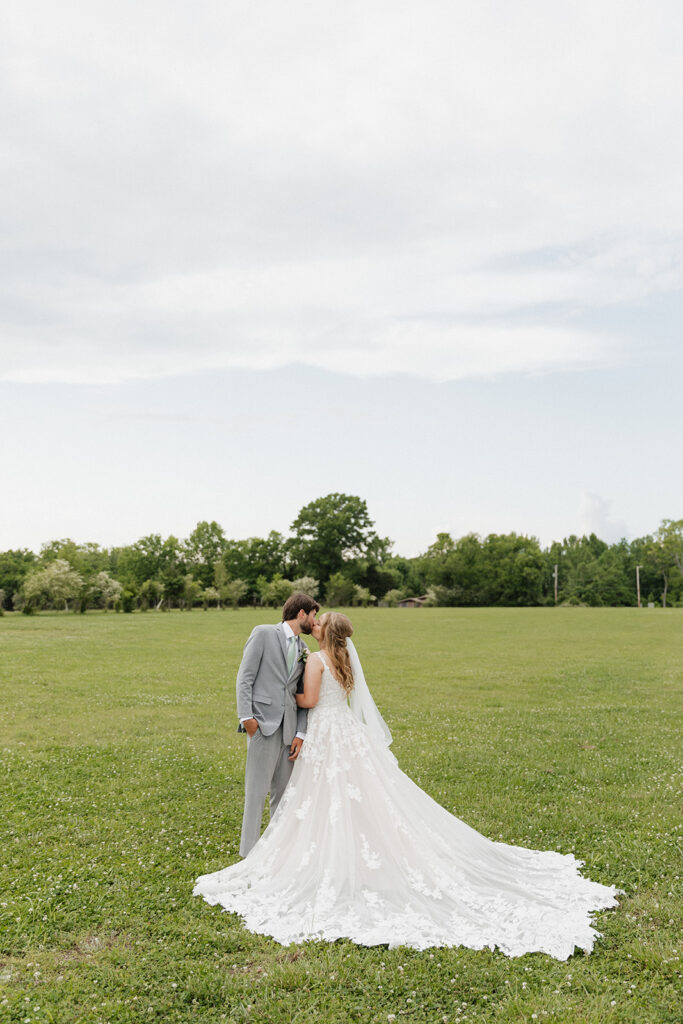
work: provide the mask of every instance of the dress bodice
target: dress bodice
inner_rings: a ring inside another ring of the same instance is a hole
[[[333,674],[330,665],[328,657],[322,652],[318,652],[323,664],[323,672],[321,682],[320,693],[318,701],[315,707],[318,709],[327,708],[339,708],[347,703],[347,695]]]

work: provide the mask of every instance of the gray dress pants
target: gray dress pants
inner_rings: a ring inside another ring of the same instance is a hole
[[[253,737],[247,737],[247,757],[245,775],[245,801],[239,854],[245,858],[259,838],[266,796],[270,791],[270,813],[272,818],[290,778],[294,763],[289,761],[290,745],[283,742],[283,724],[271,736],[264,736],[259,728]]]

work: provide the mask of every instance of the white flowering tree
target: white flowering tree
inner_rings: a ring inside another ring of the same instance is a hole
[[[77,599],[83,586],[83,580],[80,574],[73,569],[66,560],[56,559],[43,569],[33,573],[25,578],[22,589],[25,600],[28,604],[34,605],[44,601],[53,607],[68,610],[69,602]]]
[[[313,599],[317,598],[319,591],[319,581],[310,576],[305,576],[292,581],[293,592],[305,594]]]
[[[123,590],[122,584],[113,578],[105,571],[101,571],[95,577],[93,581],[93,590],[94,594],[99,600],[104,608],[105,612],[114,606],[119,599]]]

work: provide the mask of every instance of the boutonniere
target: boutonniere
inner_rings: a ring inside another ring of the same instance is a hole
[[[298,663],[300,663],[305,666],[308,656],[310,652],[309,652],[308,648],[304,647],[298,659]]]

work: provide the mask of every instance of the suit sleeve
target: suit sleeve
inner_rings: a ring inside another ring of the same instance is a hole
[[[308,709],[298,708],[297,711],[297,723],[296,730],[297,734],[305,735],[307,728]]]
[[[238,670],[236,685],[237,711],[239,719],[245,719],[253,717],[252,696],[254,681],[258,672],[264,649],[265,641],[264,630],[256,628],[252,632],[245,645],[242,660]]]

